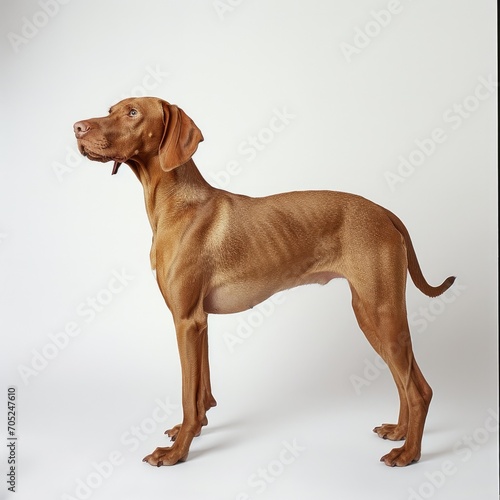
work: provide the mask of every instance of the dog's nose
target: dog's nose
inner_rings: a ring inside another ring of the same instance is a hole
[[[73,127],[76,138],[80,138],[84,136],[90,129],[90,125],[86,122],[84,121],[80,121],[75,123]]]

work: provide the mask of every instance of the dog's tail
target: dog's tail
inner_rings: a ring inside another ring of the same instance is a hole
[[[410,275],[415,285],[421,292],[430,297],[435,297],[440,295],[446,291],[454,282],[456,278],[453,276],[448,277],[440,286],[431,286],[426,280],[421,270],[408,230],[400,219],[393,213],[387,210],[387,214],[392,223],[401,234],[405,241],[407,251],[408,269]]]

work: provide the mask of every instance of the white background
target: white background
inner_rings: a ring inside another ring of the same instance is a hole
[[[496,86],[485,82],[496,82],[495,33],[496,5],[492,0],[308,1],[262,0],[108,1],[5,0],[0,4],[1,110],[0,225],[1,425],[1,498],[35,499],[291,499],[492,499],[498,496],[497,329],[497,229]],[[399,214],[410,230],[425,275],[433,285],[454,274],[458,282],[441,298],[429,300],[408,283],[408,303],[416,356],[435,393],[428,419],[420,463],[403,469],[389,469],[378,461],[394,445],[370,432],[375,425],[396,420],[398,407],[396,388],[355,323],[346,282],[295,289],[249,313],[209,319],[213,390],[219,405],[209,412],[210,425],[193,443],[187,463],[158,470],[140,462],[144,456],[167,441],[162,432],[180,421],[180,370],[172,322],[149,269],[150,230],[143,205],[142,188],[126,165],[112,178],[110,164],[92,163],[78,155],[71,125],[78,120],[107,114],[108,107],[127,95],[155,95],[182,106],[202,130],[205,138],[194,158],[206,178],[233,191],[254,195],[309,188],[343,190],[361,194]],[[7,492],[6,387],[17,386],[17,494]],[[398,164],[410,158],[419,164],[391,187],[386,172],[398,173]],[[277,111],[288,115],[286,126],[271,136],[266,129]],[[267,141],[255,155],[248,153],[249,136]],[[281,453],[286,443],[297,446],[296,456]],[[121,287],[112,281],[114,272],[124,275]],[[419,153],[418,140],[427,145],[427,154]],[[441,142],[424,142],[434,134]]]

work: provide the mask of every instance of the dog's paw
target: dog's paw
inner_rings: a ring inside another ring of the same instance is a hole
[[[383,456],[380,461],[391,467],[403,467],[419,461],[421,455],[420,450],[416,450],[408,449],[405,444],[402,447],[393,449],[391,452]]]
[[[170,437],[171,441],[175,441],[181,429],[182,425],[183,424],[178,424],[172,428],[165,431],[164,434],[168,435]],[[195,438],[196,437],[200,436],[202,427],[207,425],[208,424],[208,420],[206,416],[205,416],[194,434]]]
[[[187,453],[183,453],[175,449],[175,447],[158,447],[153,453],[144,457],[143,462],[149,463],[150,465],[158,467],[163,466],[175,465],[176,463],[183,462],[187,459]]]
[[[377,434],[380,438],[394,441],[398,441],[406,439],[407,428],[403,426],[394,424],[382,424],[382,425],[374,428],[373,432]]]
[[[172,428],[165,431],[164,434],[166,434],[169,438],[170,436],[171,441],[175,441],[179,433],[181,428],[181,424],[178,424]]]

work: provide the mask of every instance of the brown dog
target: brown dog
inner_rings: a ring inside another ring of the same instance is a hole
[[[431,297],[440,295],[452,285],[454,278],[449,276],[438,288],[429,285],[422,274],[408,231],[396,216],[384,208],[356,195],[329,191],[292,192],[255,199],[216,189],[206,182],[191,159],[203,137],[193,121],[178,107],[156,98],[127,98],[111,108],[108,116],[76,122],[74,129],[80,151],[91,160],[103,162],[114,161],[113,175],[122,163],[128,164],[143,185],[147,213],[154,234],[150,258],[161,292],[174,318],[182,371],[183,422],[166,432],[174,442],[172,447],[158,448],[143,460],[152,465],[170,465],[186,460],[192,440],[207,423],[206,411],[217,403],[211,393],[208,356],[207,317],[208,313],[233,313],[249,309],[279,291],[300,285],[314,283],[324,284],[337,277],[347,278],[352,294],[352,305],[360,327],[373,347],[389,366],[399,392],[400,410],[398,423],[381,425],[373,430],[383,439],[406,440],[402,447],[393,449],[380,460],[390,466],[405,466],[420,459],[424,425],[432,393],[414,358],[407,319],[405,296],[407,271],[420,291]]]

